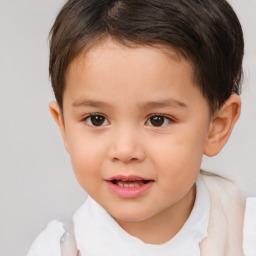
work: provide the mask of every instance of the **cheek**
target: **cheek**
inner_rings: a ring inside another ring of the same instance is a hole
[[[181,133],[175,133],[175,136],[170,136],[159,142],[157,146],[151,148],[153,156],[155,154],[154,161],[155,168],[161,172],[161,178],[166,185],[172,183],[174,187],[184,184],[190,186],[192,181],[195,180],[200,169],[203,154],[204,142],[204,136],[200,135],[194,130],[190,129],[190,133],[185,130],[184,129],[184,133],[180,127],[179,132]]]
[[[180,145],[176,147],[176,150],[170,150],[169,153],[162,154],[158,161],[165,164],[161,166],[161,174],[159,171],[159,184],[161,184],[162,196],[169,200],[168,196],[172,195],[172,198],[177,201],[183,197],[191,188],[195,182],[199,173],[201,164],[202,155],[190,151],[184,144],[180,144]]]
[[[72,130],[69,130],[69,136],[67,137],[70,157],[71,158],[72,166],[78,181],[84,189],[88,180],[92,181],[93,178],[99,176],[101,168],[102,163],[105,156],[105,150],[103,146],[102,148],[102,144],[94,140],[92,136],[85,136],[84,132],[80,132],[77,129],[74,133]]]

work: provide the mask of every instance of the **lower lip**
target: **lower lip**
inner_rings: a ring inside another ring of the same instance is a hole
[[[121,187],[109,181],[107,182],[109,186],[112,191],[113,192],[117,195],[122,198],[126,198],[128,199],[132,198],[136,198],[140,196],[146,192],[153,184],[153,181],[149,181],[149,182],[141,186],[137,187]]]

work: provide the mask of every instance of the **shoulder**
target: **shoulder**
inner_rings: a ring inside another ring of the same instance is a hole
[[[65,232],[64,228],[63,223],[57,220],[52,220],[54,221],[49,222],[47,226],[37,237],[30,248],[28,254],[27,252],[27,256],[60,256],[61,254],[60,242]]]
[[[54,220],[48,223],[46,227],[36,238],[32,244],[26,256],[57,256],[66,255],[70,256],[73,255],[77,255],[76,246],[76,236],[74,231],[74,227],[76,223],[77,216],[83,219],[83,216],[79,216],[85,213],[86,208],[86,204],[88,204],[88,197],[86,197],[85,201],[75,212],[72,219],[68,221],[62,222],[58,220]]]

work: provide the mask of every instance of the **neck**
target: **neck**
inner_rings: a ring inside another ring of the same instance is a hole
[[[186,195],[181,199],[173,205],[166,209],[160,213],[148,219],[140,221],[129,222],[129,221],[116,220],[121,227],[129,234],[138,238],[146,243],[153,244],[161,244],[166,242],[173,238],[181,229],[187,220],[193,208],[195,200],[196,194],[196,189],[195,184]]]

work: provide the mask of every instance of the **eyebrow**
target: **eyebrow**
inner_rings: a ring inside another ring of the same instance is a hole
[[[169,107],[177,107],[188,108],[188,105],[183,102],[173,99],[166,99],[164,100],[157,101],[153,101],[142,103],[140,103],[139,106],[140,107],[144,109],[158,108]],[[104,102],[91,100],[78,100],[74,102],[73,102],[72,106],[75,107],[79,107],[84,106],[100,108],[109,107],[110,105]]]
[[[72,106],[75,107],[87,106],[92,107],[96,107],[96,108],[109,106],[108,104],[100,101],[86,100],[78,100],[74,102],[73,102]]]
[[[173,99],[164,99],[166,100],[154,101],[147,102],[140,104],[140,107],[145,108],[155,108],[172,107],[177,107],[188,108],[188,105],[183,102]]]

